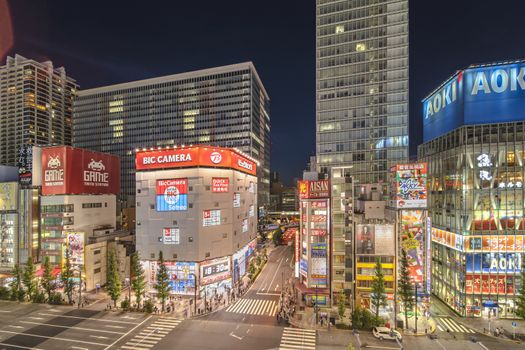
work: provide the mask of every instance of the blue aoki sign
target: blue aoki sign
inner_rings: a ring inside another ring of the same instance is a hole
[[[475,253],[466,255],[466,273],[510,273],[512,274],[521,272],[522,260],[522,253]]]
[[[463,125],[485,124],[525,120],[525,62],[471,67],[463,71],[459,71],[431,95],[423,100],[424,142],[449,132]]]

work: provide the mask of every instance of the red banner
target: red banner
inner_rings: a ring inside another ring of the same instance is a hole
[[[328,180],[320,180],[316,181],[298,181],[299,198],[301,199],[330,198],[330,188]]]
[[[190,148],[156,150],[148,151],[139,151],[136,155],[136,170],[164,169],[168,168],[191,167],[202,166],[211,167],[230,168],[256,176],[256,163],[228,148],[211,147],[188,147]]]
[[[69,146],[48,147],[42,150],[42,195],[49,195],[72,194],[118,194],[120,191],[120,162],[118,157],[106,153],[94,152],[83,149],[75,148]]]
[[[182,194],[188,194],[188,182],[187,178],[182,178],[180,179],[175,179],[157,180],[156,189],[156,195],[168,195],[172,192],[176,192],[177,195]]]

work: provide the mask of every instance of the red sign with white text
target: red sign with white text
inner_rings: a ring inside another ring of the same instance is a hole
[[[212,178],[212,192],[215,193],[227,193],[229,190],[229,178]]]
[[[298,181],[299,198],[302,199],[328,198],[330,197],[330,190],[329,181],[327,180],[310,181],[304,180],[306,181]]]
[[[140,151],[136,153],[136,170],[142,170],[161,169],[185,167],[194,167],[201,166],[225,168],[230,168],[252,175],[256,176],[256,163],[231,149],[215,147],[188,147],[190,148],[156,150],[148,151]]]
[[[42,150],[42,195],[49,195],[76,194],[118,194],[120,191],[120,162],[118,157],[106,153],[94,152],[83,149],[75,148],[68,146],[47,147]]]
[[[156,189],[156,195],[166,195],[166,192],[172,190],[177,192],[177,194],[188,194],[188,182],[187,178],[182,178],[180,179],[175,179],[157,180]]]

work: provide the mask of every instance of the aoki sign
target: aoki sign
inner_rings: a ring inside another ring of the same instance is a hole
[[[519,273],[521,270],[523,255],[522,253],[475,253],[466,255],[466,273]]]

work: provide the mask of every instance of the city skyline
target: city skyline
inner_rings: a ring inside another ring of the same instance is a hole
[[[37,2],[22,0],[9,3],[14,30],[14,46],[6,53],[10,55],[18,53],[34,60],[49,59],[57,66],[63,66],[83,89],[229,64],[250,60],[257,66],[271,99],[272,121],[272,170],[280,172],[285,183],[291,184],[293,177],[299,177],[310,156],[315,154],[315,3],[305,7],[304,1],[271,2],[253,12],[236,0],[225,4],[210,3],[205,6],[198,4],[169,5],[165,8],[134,5],[105,4],[101,13],[94,4],[75,4],[74,10],[67,1]],[[515,0],[505,2],[507,8],[515,8],[504,16],[492,16],[490,4],[471,1],[455,2],[447,0],[430,11],[425,3],[411,1],[410,6],[410,111],[409,115],[410,155],[415,156],[417,146],[422,143],[421,126],[421,100],[440,82],[446,79],[452,72],[477,62],[491,62],[511,58],[522,58],[520,39],[503,34],[520,31],[519,10],[525,5]],[[290,129],[299,130],[301,137],[289,141]],[[294,153],[294,157],[287,156],[282,149]],[[75,28],[75,35],[71,35],[69,28]],[[98,25],[91,25],[96,16]],[[487,27],[478,23],[491,23]],[[277,13],[272,3],[280,9]],[[73,17],[66,13],[77,13]]]

